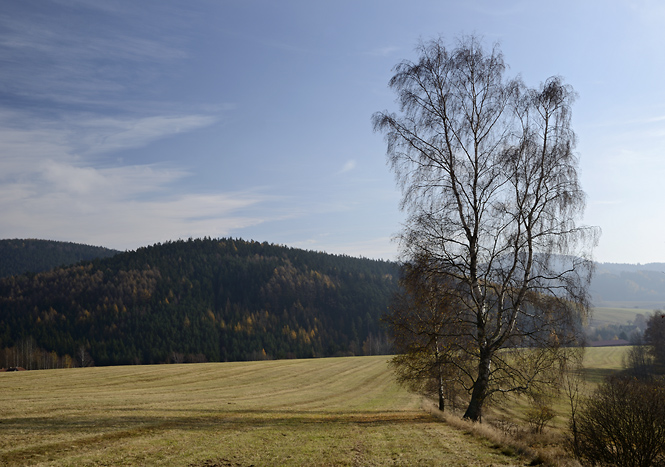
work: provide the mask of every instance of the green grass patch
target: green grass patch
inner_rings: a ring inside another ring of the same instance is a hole
[[[612,346],[608,347],[590,347],[585,349],[584,364],[584,370],[583,372],[585,380],[592,385],[598,384],[607,376],[619,371],[623,368],[623,358],[632,346]]]
[[[604,378],[622,370],[624,357],[631,347],[627,346],[617,346],[615,347],[589,347],[585,349],[582,374],[584,385],[581,389],[584,395],[589,395]],[[510,424],[515,423],[526,429],[527,411],[533,407],[527,397],[519,395],[513,395],[497,400],[495,405],[489,411],[492,417],[501,420]],[[556,415],[548,425],[549,430],[561,433],[568,429],[568,424],[570,413],[569,401],[562,392],[552,403],[551,407]]]
[[[647,315],[651,313],[652,309],[641,309],[630,307],[623,308],[619,307],[596,307],[592,309],[591,323],[596,326],[601,326],[610,324],[625,325],[634,321],[636,315],[639,314]]]

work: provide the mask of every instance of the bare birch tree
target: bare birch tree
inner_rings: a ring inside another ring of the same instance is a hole
[[[495,392],[526,391],[558,365],[560,353],[576,342],[579,325],[588,312],[588,287],[592,266],[590,251],[598,234],[597,229],[576,226],[585,206],[585,195],[579,184],[570,109],[576,94],[558,77],[549,78],[537,89],[528,88],[519,78],[504,78],[506,66],[498,46],[487,52],[476,37],[467,37],[449,50],[440,39],[419,45],[417,62],[405,61],[397,65],[389,86],[396,92],[400,113],[378,112],[373,117],[374,129],[386,134],[388,160],[403,191],[402,207],[409,215],[400,239],[403,261],[426,257],[429,274],[446,278],[455,296],[457,318],[468,344],[459,350],[475,360],[475,369],[469,376],[470,401],[464,417],[480,421],[485,400]]]

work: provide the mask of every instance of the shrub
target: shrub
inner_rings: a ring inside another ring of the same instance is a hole
[[[656,371],[661,374],[665,374],[665,313],[661,311],[655,311],[647,322],[647,327],[644,334],[644,338],[646,342],[650,347],[651,354],[654,360]]]
[[[605,381],[583,405],[577,418],[577,437],[579,445],[579,455],[581,460],[591,465],[609,465],[627,467],[665,466],[665,384],[661,382],[646,382],[631,378],[618,378],[614,377]]]
[[[553,409],[548,404],[540,402],[534,402],[533,406],[528,409],[526,413],[526,420],[534,433],[542,433],[544,429],[556,415]]]

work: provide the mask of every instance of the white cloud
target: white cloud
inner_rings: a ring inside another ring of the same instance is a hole
[[[69,240],[120,248],[129,248],[178,237],[228,234],[233,230],[262,223],[274,213],[259,212],[272,198],[250,188],[240,191],[209,193],[186,193],[179,183],[195,174],[170,161],[158,164],[108,163],[113,157],[104,157],[121,150],[143,148],[153,142],[213,125],[230,109],[229,105],[212,100],[201,106],[164,100],[163,75],[173,76],[182,69],[177,65],[189,56],[187,32],[176,26],[188,22],[190,7],[160,4],[149,7],[132,4],[105,3],[99,6],[76,0],[59,4],[45,2],[42,8],[27,8],[17,4],[8,6],[7,14],[0,16],[0,61],[4,63],[0,75],[6,97],[0,107],[0,237],[31,237]],[[54,12],[66,17],[65,22],[55,18]]]
[[[340,174],[346,173],[351,171],[356,168],[357,163],[355,160],[351,159],[351,160],[346,161],[342,168],[338,173],[339,174]]]
[[[185,170],[165,164],[128,164],[113,166],[99,166],[95,155],[132,147],[142,147],[153,141],[178,133],[183,133],[215,123],[216,117],[204,115],[157,116],[116,118],[69,118],[67,122],[35,120],[19,113],[3,112],[0,117],[0,211],[3,221],[0,225],[0,238],[28,237],[74,241],[123,249],[128,249],[164,240],[194,236],[223,236],[234,230],[263,223],[269,216],[240,213],[257,208],[273,199],[254,190],[219,193],[181,193],[176,184],[191,174]]]
[[[296,241],[292,243],[293,246],[309,250],[322,251],[332,254],[341,254],[359,257],[364,257],[374,259],[397,260],[397,245],[393,239],[387,236],[384,236],[357,241],[336,241],[328,236],[312,238],[304,241]]]
[[[57,184],[63,181],[77,185],[88,183],[97,183],[101,180],[93,180],[97,171],[90,170],[92,162],[87,160],[89,156],[131,148],[138,148],[160,139],[211,125],[217,121],[217,117],[209,115],[161,115],[138,117],[93,117],[82,115],[73,116],[63,119],[43,120],[18,112],[0,111],[0,181],[40,177]],[[154,168],[144,167],[130,171],[135,176],[153,178],[156,173]],[[120,178],[129,174],[106,169],[107,178]]]
[[[130,249],[170,239],[207,236],[222,236],[240,228],[256,225],[263,222],[263,218],[238,214],[238,211],[266,201],[267,197],[251,193],[229,193],[209,195],[199,194],[190,194],[155,200],[123,199],[119,196],[104,197],[103,189],[86,196],[78,196],[74,193],[35,193],[17,186],[0,188],[0,208],[4,221],[0,233],[3,238],[24,237],[68,240],[122,249]]]
[[[7,182],[0,185],[0,210],[3,220],[0,226],[0,238],[27,237],[76,241],[122,249],[132,248],[170,239],[194,236],[219,236],[228,234],[233,230],[258,224],[265,221],[264,217],[238,213],[270,201],[270,197],[252,191],[208,194],[194,193],[169,193],[176,181],[187,175],[185,171],[157,166],[139,165],[100,169],[91,166],[77,167],[62,161],[47,160],[23,181]]]
[[[53,193],[64,193],[94,197],[101,196],[105,199],[116,198],[121,200],[128,199],[140,194],[158,191],[165,186],[182,178],[188,174],[184,170],[167,168],[154,165],[133,165],[111,168],[77,167],[66,163],[49,160],[42,164],[40,173],[44,192]]]

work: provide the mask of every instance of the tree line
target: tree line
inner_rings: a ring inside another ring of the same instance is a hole
[[[296,358],[387,353],[390,347],[379,322],[396,287],[397,267],[394,263],[307,251],[277,245],[228,238],[216,239],[205,238],[159,244],[105,258],[34,274],[19,275],[0,279],[0,349],[11,349],[28,340],[44,352],[70,356],[76,362],[84,351],[96,365],[210,361],[231,361],[268,358]]]

